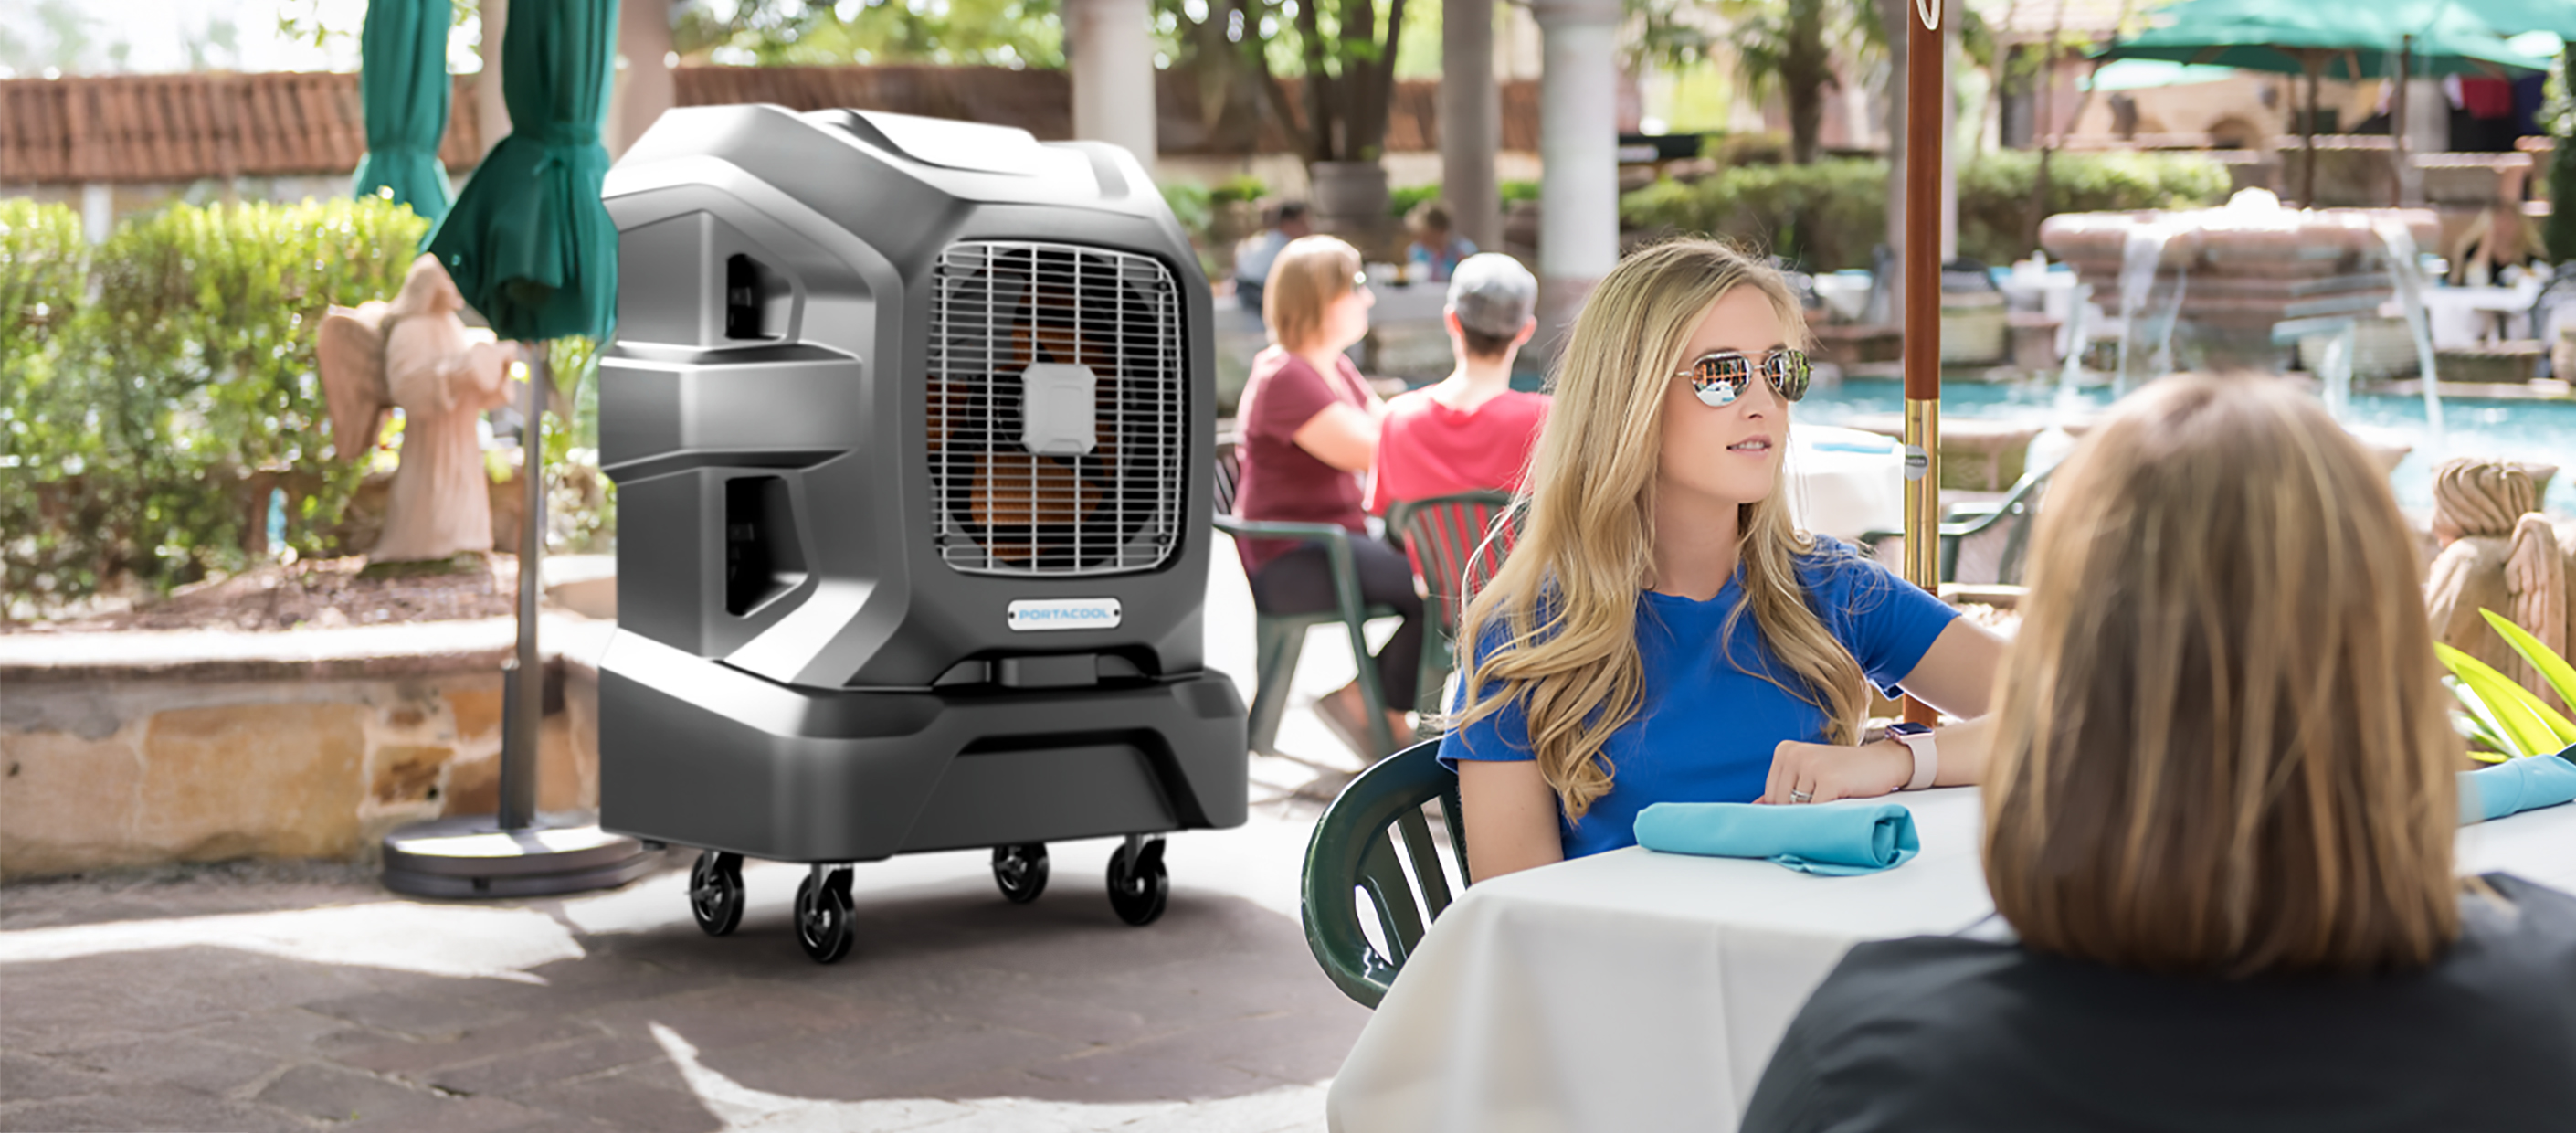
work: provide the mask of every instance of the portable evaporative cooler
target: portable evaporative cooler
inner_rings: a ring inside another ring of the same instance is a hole
[[[619,629],[601,664],[602,825],[648,840],[701,848],[690,895],[701,928],[722,936],[740,920],[744,856],[814,863],[796,898],[799,941],[816,961],[836,961],[851,944],[850,864],[911,852],[993,846],[995,878],[1012,901],[1033,900],[1047,881],[1046,841],[1124,835],[1110,867],[1111,903],[1128,923],[1148,924],[1164,907],[1163,831],[1238,826],[1246,817],[1245,708],[1228,678],[1203,668],[1201,611],[1210,539],[1213,395],[1210,296],[1188,242],[1136,160],[1107,144],[1042,144],[1016,129],[867,112],[728,105],[667,111],[614,168],[604,194],[621,235],[617,339],[601,361],[601,466],[619,485]]]

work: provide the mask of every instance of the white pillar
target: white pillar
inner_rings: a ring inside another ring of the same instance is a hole
[[[84,235],[91,244],[102,244],[112,235],[114,219],[113,187],[106,183],[92,182],[82,185],[82,212]]]
[[[1449,205],[1454,230],[1484,251],[1501,251],[1503,238],[1495,155],[1501,143],[1500,92],[1494,72],[1495,0],[1443,0],[1442,76],[1438,104],[1438,128],[1442,167],[1442,192]]]
[[[1534,0],[1532,7],[1543,36],[1540,142],[1542,163],[1540,255],[1540,338],[1553,339],[1570,324],[1586,293],[1617,263],[1617,30],[1623,14],[1619,0]]]
[[[1066,0],[1064,16],[1072,91],[1073,133],[1077,139],[1106,141],[1125,147],[1150,171],[1157,157],[1155,71],[1150,33],[1151,0]]]
[[[1952,94],[1943,104],[1943,160],[1940,245],[1941,258],[1944,265],[1958,257],[1958,197],[1957,166],[1960,147],[1957,141],[1958,78],[1962,56],[1959,28],[1963,19],[1963,0],[1945,0],[1942,19],[1944,80],[1942,88]]]
[[[506,28],[507,0],[479,0],[481,69],[475,81],[477,132],[481,158],[512,130],[502,86],[502,46]]]

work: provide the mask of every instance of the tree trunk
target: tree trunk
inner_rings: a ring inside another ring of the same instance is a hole
[[[1296,19],[1305,59],[1306,75],[1304,81],[1308,105],[1306,148],[1309,163],[1337,160],[1342,156],[1336,146],[1333,80],[1326,70],[1324,44],[1315,2],[1300,3]]]
[[[1824,0],[1792,0],[1781,75],[1788,111],[1791,139],[1791,157],[1794,164],[1812,164],[1818,156],[1825,87],[1831,80],[1830,63],[1824,40]]]

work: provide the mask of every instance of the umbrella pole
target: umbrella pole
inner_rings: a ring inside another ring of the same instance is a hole
[[[505,699],[505,731],[499,778],[499,823],[504,830],[523,830],[536,824],[537,786],[544,684],[542,663],[538,649],[538,619],[544,520],[544,458],[542,446],[542,420],[551,379],[548,343],[531,342],[525,416],[521,429],[523,504],[518,552],[517,633],[515,661]]]
[[[1944,160],[1943,107],[1948,94],[1944,72],[1945,33],[1940,24],[1945,0],[1913,0],[1915,18],[1909,22],[1905,51],[1907,60],[1903,348],[1905,406],[1904,573],[1909,581],[1937,594],[1940,582],[1940,512],[1938,418],[1940,403],[1940,216]],[[1935,723],[1936,710],[1909,695],[1903,707],[1907,721]]]
[[[2408,91],[2412,35],[2401,37],[2401,49],[2395,59],[2392,71],[2395,84],[2392,92],[2390,129],[2393,159],[2392,207],[2402,207],[2406,204],[2409,163],[2406,145],[2406,118],[2408,111]]]

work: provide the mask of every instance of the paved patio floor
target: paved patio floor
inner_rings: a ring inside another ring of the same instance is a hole
[[[1102,891],[1110,840],[1056,845],[1049,891],[1028,907],[999,897],[982,851],[925,855],[860,866],[855,880],[857,947],[837,966],[812,965],[792,942],[787,909],[802,866],[754,862],[745,870],[751,903],[735,936],[712,940],[693,926],[684,901],[686,855],[674,851],[662,871],[617,891],[561,899],[440,904],[393,898],[363,868],[326,865],[182,867],[0,888],[0,1130],[416,1129],[445,1131],[984,1130],[1321,1130],[1323,1089],[1367,1017],[1317,972],[1297,924],[1297,870],[1315,814],[1313,772],[1295,760],[1257,757],[1252,821],[1237,830],[1174,835],[1168,856],[1174,885],[1167,914],[1143,930],[1118,922]],[[1228,548],[1221,548],[1209,609],[1211,659],[1250,692],[1250,606]],[[1350,678],[1347,653],[1319,634],[1297,681],[1297,704]],[[1321,763],[1347,760],[1307,712],[1293,712],[1281,743]]]

